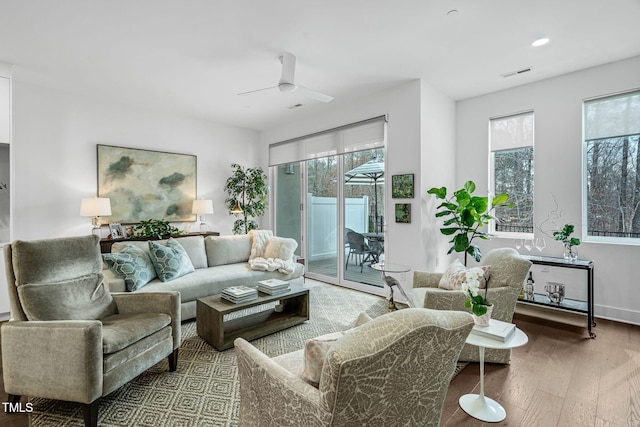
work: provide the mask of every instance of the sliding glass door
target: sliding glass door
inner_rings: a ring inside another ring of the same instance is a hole
[[[384,260],[384,221],[385,216],[384,195],[384,147],[386,136],[386,116],[382,116],[269,145],[269,162],[275,175],[275,230],[278,235],[296,239],[300,245],[298,254],[306,260],[307,276],[328,282],[381,293],[382,281],[379,273],[370,268],[370,264]]]
[[[276,167],[276,232],[279,236],[292,238],[301,243],[296,253],[306,259],[307,277],[369,291],[371,287],[382,288],[381,274],[370,267],[370,264],[384,260],[384,220],[385,216],[384,193],[384,149],[375,149],[336,156],[329,156]]]

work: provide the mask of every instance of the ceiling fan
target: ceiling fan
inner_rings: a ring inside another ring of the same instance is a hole
[[[294,83],[295,65],[296,57],[292,54],[288,52],[283,52],[279,59],[282,65],[281,77],[277,86],[269,87],[240,93],[237,95],[246,95],[263,91],[277,89],[281,92],[296,92],[306,97],[327,103],[332,101],[334,98],[330,96],[296,84]]]

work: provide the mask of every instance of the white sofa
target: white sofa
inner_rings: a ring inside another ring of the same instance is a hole
[[[256,287],[258,281],[273,278],[289,281],[293,285],[303,285],[304,265],[296,263],[294,272],[290,274],[284,274],[279,272],[257,271],[252,270],[248,262],[252,246],[252,239],[250,235],[236,235],[232,236],[188,236],[175,238],[184,248],[192,261],[195,271],[170,281],[164,282],[157,278],[134,292],[179,291],[181,296],[181,316],[182,320],[192,319],[196,317],[196,299],[217,294],[227,287],[243,285]],[[107,284],[111,292],[127,292],[124,281],[105,267],[103,273]],[[132,244],[149,253],[148,242],[144,241],[115,242],[111,249],[112,253],[120,252],[127,244]]]

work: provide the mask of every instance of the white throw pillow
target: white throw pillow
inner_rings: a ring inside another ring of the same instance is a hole
[[[265,249],[268,242],[273,236],[273,232],[270,230],[252,230],[248,233],[250,237],[251,235],[252,245],[249,261],[257,257],[261,257],[264,258]]]
[[[480,288],[485,288],[487,282],[489,277],[489,266],[475,267],[467,269],[457,258],[447,269],[442,276],[438,286],[439,288],[451,290],[462,290],[462,284],[465,280],[467,271],[471,271],[477,269],[481,271],[486,280],[480,280]]]
[[[265,249],[264,254],[264,258],[268,259],[270,258],[274,259],[289,260],[293,257],[294,252],[298,245],[298,244],[294,239],[288,238],[276,237],[272,237],[268,242]]]

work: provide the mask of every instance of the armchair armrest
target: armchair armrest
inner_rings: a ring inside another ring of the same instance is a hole
[[[96,320],[74,320],[70,321],[12,321],[4,324],[1,329],[2,359],[5,391],[10,394],[32,396],[85,403],[90,403],[102,395],[103,379],[102,323]]]
[[[437,288],[439,284],[441,278],[443,274],[442,272],[434,272],[414,271],[413,282],[413,287],[416,288],[422,287]]]
[[[255,426],[260,425],[298,425],[313,426],[328,425],[330,415],[321,403],[319,390],[287,370],[254,347],[241,337],[234,341],[238,363],[238,372],[240,380],[241,403],[239,425]]]
[[[148,292],[132,293],[128,292],[122,293],[112,293],[115,302],[119,313],[162,313],[170,315],[172,319],[172,326],[173,346],[174,350],[179,348],[181,341],[181,313],[180,306],[181,302],[180,293],[176,291],[164,291],[162,292]]]

